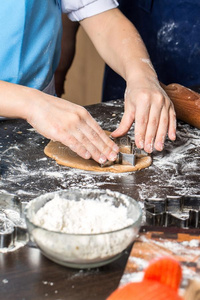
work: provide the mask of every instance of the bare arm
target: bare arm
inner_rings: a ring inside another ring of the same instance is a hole
[[[118,148],[107,136],[97,123],[86,110],[86,109],[82,107],[65,100],[55,97],[49,95],[37,90],[19,85],[0,81],[0,115],[3,116],[13,118],[21,118],[27,120],[38,132],[46,137],[55,141],[60,141],[82,157],[88,159],[91,157],[98,162],[103,163],[108,159],[112,161],[116,159]]]
[[[153,151],[153,144],[158,151],[163,149],[165,137],[167,133],[171,140],[175,140],[176,124],[176,120],[174,108],[172,103],[158,82],[157,76],[152,66],[145,46],[139,34],[131,22],[117,9],[113,9],[98,15],[82,20],[81,24],[93,42],[98,51],[108,65],[126,80],[127,86],[125,96],[125,106],[124,115],[120,124],[117,130],[112,133],[114,137],[125,134],[130,128],[134,120],[135,122],[135,137],[136,145],[140,148],[144,148],[148,153]]]

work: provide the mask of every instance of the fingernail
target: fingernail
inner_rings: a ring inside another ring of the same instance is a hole
[[[90,152],[87,151],[85,154],[85,159],[87,159],[91,158],[91,156]]]
[[[145,144],[145,148],[148,153],[151,153],[153,150],[153,144],[151,143],[146,145]]]
[[[112,151],[109,156],[109,160],[111,161],[115,161],[117,157],[117,153]]]
[[[174,133],[171,134],[171,139],[174,140],[176,139],[176,134]]]
[[[112,151],[118,152],[119,151],[119,147],[115,144],[112,149],[114,150]]]
[[[157,145],[157,149],[160,151],[162,151],[164,146],[162,142],[158,142]]]
[[[106,162],[107,161],[107,157],[106,159],[105,155],[101,154],[99,159],[99,163],[102,164]]]
[[[139,148],[142,149],[144,148],[144,142],[145,141],[141,140],[139,142]]]

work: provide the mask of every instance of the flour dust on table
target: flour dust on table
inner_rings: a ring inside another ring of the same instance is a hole
[[[88,172],[59,165],[53,160],[46,157],[44,153],[44,147],[48,144],[48,140],[40,135],[22,120],[8,120],[1,122],[0,130],[1,138],[0,142],[1,164],[1,172],[0,189],[16,195],[23,201],[28,201],[44,193],[52,191],[74,187],[79,188],[87,187],[90,188],[107,188],[113,190],[117,190],[138,200],[142,201],[146,198],[155,197],[164,197],[171,194],[174,195],[199,194],[200,162],[200,130],[178,121],[176,142],[172,142],[166,139],[165,144],[165,149],[161,152],[153,152],[152,157],[153,161],[150,167],[140,171],[131,173],[100,173],[89,171]],[[106,128],[111,131],[115,130],[121,119],[123,107],[123,101],[119,100],[88,107],[88,110],[103,128]],[[130,131],[130,135],[134,137],[134,126]]]

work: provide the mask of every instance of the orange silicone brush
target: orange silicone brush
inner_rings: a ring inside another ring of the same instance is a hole
[[[159,258],[152,261],[145,271],[145,272],[143,280],[151,280],[156,281],[176,291],[178,290],[182,276],[182,272],[181,267],[178,261],[171,257],[161,257],[163,258]]]
[[[163,257],[152,261],[145,271],[143,281],[139,282],[131,283],[119,288],[110,295],[106,300],[180,300],[184,299],[178,295],[178,287],[179,287],[182,275],[181,266],[177,261],[170,257]]]

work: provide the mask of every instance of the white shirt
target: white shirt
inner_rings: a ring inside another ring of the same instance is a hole
[[[73,21],[80,21],[88,17],[101,13],[110,9],[115,8],[119,5],[118,4],[117,0],[61,0],[62,12],[67,13],[69,18]]]

